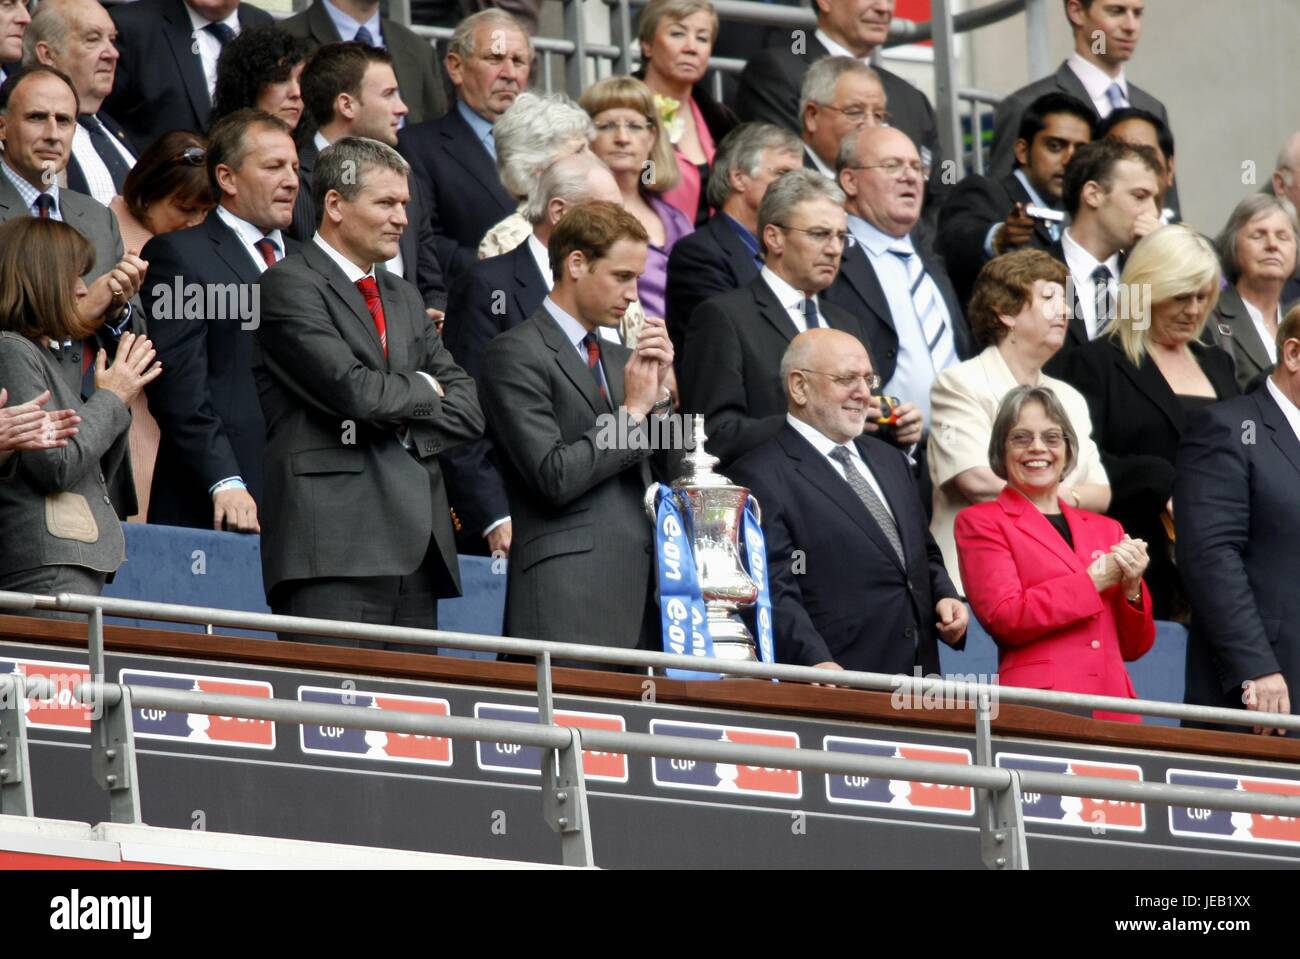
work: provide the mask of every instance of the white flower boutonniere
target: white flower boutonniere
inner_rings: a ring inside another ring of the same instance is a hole
[[[676,99],[656,94],[654,99],[661,126],[667,134],[671,143],[676,145],[685,133],[685,118],[680,111],[681,103]]]

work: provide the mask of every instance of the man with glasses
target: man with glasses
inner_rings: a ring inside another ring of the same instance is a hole
[[[453,283],[477,258],[477,249],[487,230],[516,210],[517,203],[501,183],[497,169],[493,125],[528,87],[533,52],[530,38],[516,18],[500,10],[490,9],[467,17],[457,28],[449,44],[445,65],[456,90],[456,101],[444,117],[403,129],[397,147],[410,164],[422,194],[429,200],[439,260],[448,284]]]
[[[801,135],[804,146],[804,166],[822,173],[833,183],[836,179],[835,164],[839,149],[846,136],[866,126],[887,126],[889,120],[884,89],[875,70],[852,57],[828,57],[815,64],[809,70],[803,84],[800,103]]]
[[[770,578],[777,660],[787,664],[889,673],[940,673],[937,639],[961,649],[969,617],[945,569],[941,552],[926,527],[925,511],[904,454],[863,432],[879,382],[866,349],[857,338],[834,330],[812,329],[794,338],[780,361],[779,376],[789,404],[773,437],[735,463],[728,471],[732,479],[750,488],[761,504]]]
[[[759,236],[765,263],[757,278],[736,291],[707,300],[696,309],[689,323],[681,381],[683,410],[704,414],[709,452],[719,457],[724,469],[730,462],[774,436],[783,425],[786,406],[781,384],[780,361],[790,340],[806,330],[827,327],[861,338],[859,323],[851,314],[824,301],[818,296],[835,279],[846,244],[853,242],[846,225],[843,192],[816,171],[798,170],[781,175],[768,189],[758,213]]]
[[[885,385],[884,392],[918,407],[923,425],[929,426],[930,388],[937,373],[973,354],[971,338],[951,284],[937,256],[912,241],[920,217],[927,171],[911,138],[898,129],[866,127],[844,141],[837,163],[840,184],[846,195],[847,225],[858,244],[846,254],[841,274],[826,294],[826,299],[856,316]]]

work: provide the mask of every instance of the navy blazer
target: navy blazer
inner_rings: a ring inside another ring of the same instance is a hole
[[[483,354],[489,343],[499,334],[516,327],[538,311],[549,290],[526,241],[509,253],[475,262],[453,287],[448,302],[444,341],[456,362],[483,388],[479,378]],[[449,451],[442,456],[443,473],[447,484],[449,501],[469,534],[479,535],[492,523],[510,514],[507,489],[491,439],[485,437]]]
[[[872,359],[873,366],[883,383],[888,383],[897,368],[898,334],[884,290],[866,253],[858,246],[846,250],[842,258],[840,271],[832,285],[822,294],[822,298],[853,314],[859,322]],[[938,256],[928,251],[923,244],[914,242],[915,249],[938,288],[948,311],[951,321],[955,352],[961,360],[972,358],[975,351],[968,325],[952,285]]]
[[[840,473],[787,422],[781,430],[771,439],[733,464],[727,475],[751,489],[760,504],[766,541],[777,657],[780,662],[809,666],[832,660],[847,669],[910,674],[918,664],[927,674],[940,672],[935,606],[941,598],[959,598],[943,564],[942,554],[928,530],[926,515],[905,454],[879,439],[863,436],[854,443],[877,481],[897,525],[905,557],[901,562],[878,524]]]
[[[707,299],[735,290],[749,283],[759,274],[760,266],[728,220],[719,212],[692,233],[682,238],[673,246],[667,264],[666,325],[674,347],[677,368],[681,369],[690,319],[696,308]]]
[[[183,0],[137,0],[108,8],[118,31],[117,48],[120,54],[113,89],[104,102],[104,109],[120,122],[137,154],[141,153],[161,134],[178,129],[205,132],[211,108],[211,100],[195,43],[192,25]],[[241,30],[272,23],[274,18],[264,11],[244,1],[237,7]]]
[[[262,274],[240,239],[213,210],[201,225],[153,237],[141,253],[151,266],[141,292],[147,315],[148,332],[165,372],[145,389],[161,434],[149,506],[149,523],[211,529],[213,515],[210,487],[232,476],[241,476],[254,500],[261,504],[266,427],[252,371],[253,330],[258,321],[255,289]],[[223,285],[237,294],[225,298],[219,315],[195,315],[176,304],[177,282],[183,288],[196,283],[206,291]],[[253,308],[247,320],[228,309],[232,303]],[[298,252],[297,242],[286,238],[286,254]]]
[[[1300,593],[1295,584],[1296,543],[1300,540],[1300,441],[1267,386],[1250,394],[1212,406],[1191,416],[1178,453],[1174,492],[1178,565],[1188,591],[1193,615],[1186,660],[1186,703],[1232,708],[1242,706],[1242,682],[1281,672],[1293,697],[1300,688],[1300,636],[1293,626],[1300,620]]]
[[[500,182],[495,163],[454,104],[444,116],[436,120],[407,127],[399,135],[398,149],[411,165],[414,176],[427,200],[438,260],[448,283],[453,283],[477,258],[477,248],[490,228],[516,210],[517,204]]]
[[[74,154],[70,154],[66,168],[67,184],[68,188],[89,195],[90,191],[88,182],[79,162]],[[111,136],[124,146],[132,156],[131,165],[136,162],[135,151],[131,149],[131,144],[124,129],[105,111],[101,110],[96,116]]]

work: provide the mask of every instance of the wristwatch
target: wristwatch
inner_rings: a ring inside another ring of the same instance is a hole
[[[657,416],[666,414],[671,410],[673,403],[671,394],[665,387],[663,395],[651,408],[649,414]]]

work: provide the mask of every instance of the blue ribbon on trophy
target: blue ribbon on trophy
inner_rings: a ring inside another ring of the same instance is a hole
[[[756,605],[756,620],[759,658],[762,663],[775,663],[770,590],[767,572],[767,558],[765,540],[759,516],[757,500],[751,495],[746,503],[743,530],[746,548],[748,571],[758,590]]]
[[[654,486],[656,526],[655,547],[657,562],[663,650],[668,653],[712,658],[714,650],[706,619],[706,609],[696,570],[693,548],[687,530],[689,520],[680,508],[671,490],[662,484]],[[720,674],[670,668],[666,674],[672,678],[693,679],[720,679]]]

